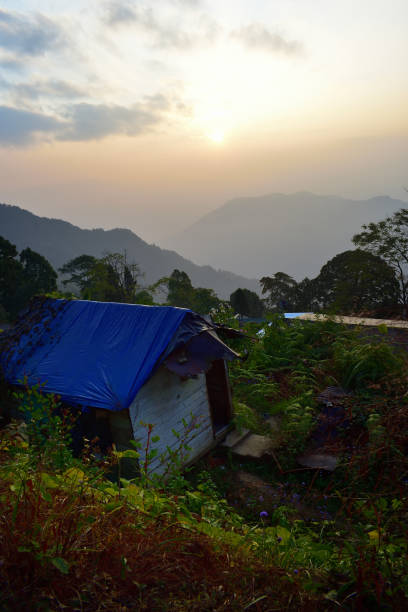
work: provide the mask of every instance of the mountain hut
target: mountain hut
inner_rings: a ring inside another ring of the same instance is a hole
[[[149,465],[149,472],[166,473],[171,454],[179,452],[182,465],[194,461],[225,436],[232,416],[231,396],[228,378],[227,362],[239,356],[217,336],[217,327],[192,311],[180,308],[86,301],[37,298],[21,316],[14,327],[0,335],[0,364],[7,382],[16,386],[41,384],[44,392],[57,394],[63,402],[81,414],[80,435],[90,438],[95,432],[101,440],[101,445],[113,442],[119,451],[132,448],[131,440],[137,440],[144,449],[149,437],[149,451],[156,450],[156,455]],[[186,454],[184,443],[191,448]]]

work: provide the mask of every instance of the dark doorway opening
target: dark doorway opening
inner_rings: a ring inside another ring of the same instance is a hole
[[[220,434],[227,429],[232,417],[232,406],[231,393],[228,378],[227,367],[225,361],[220,359],[213,362],[206,375],[207,390],[212,418],[214,433],[216,435]]]

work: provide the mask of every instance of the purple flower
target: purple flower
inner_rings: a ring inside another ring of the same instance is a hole
[[[294,574],[298,574],[298,569],[294,569]]]
[[[268,516],[268,512],[266,511],[261,511],[260,514],[260,518],[267,518]]]
[[[280,537],[277,538],[278,543],[282,542],[282,538]]]
[[[258,499],[259,499],[260,502],[263,502],[264,500],[264,498],[261,494]]]

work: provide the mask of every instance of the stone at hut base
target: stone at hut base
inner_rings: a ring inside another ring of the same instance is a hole
[[[270,454],[274,447],[274,441],[269,437],[256,434],[250,434],[232,448],[231,450],[238,455],[254,458],[260,458],[265,455]]]
[[[311,454],[304,455],[297,458],[297,462],[304,467],[308,467],[316,469],[320,469],[328,471],[334,471],[338,464],[338,458],[332,455],[313,453],[309,453]]]
[[[225,446],[229,448],[232,448],[237,444],[247,437],[250,433],[248,429],[243,429],[239,432],[237,429],[233,429],[235,430],[230,431],[223,442],[222,441],[222,446]]]

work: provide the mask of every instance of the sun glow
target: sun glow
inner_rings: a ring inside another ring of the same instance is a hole
[[[215,130],[213,131],[208,133],[208,135],[207,135],[210,140],[216,144],[221,144],[223,143],[225,139],[225,135],[223,131],[219,130]]]

